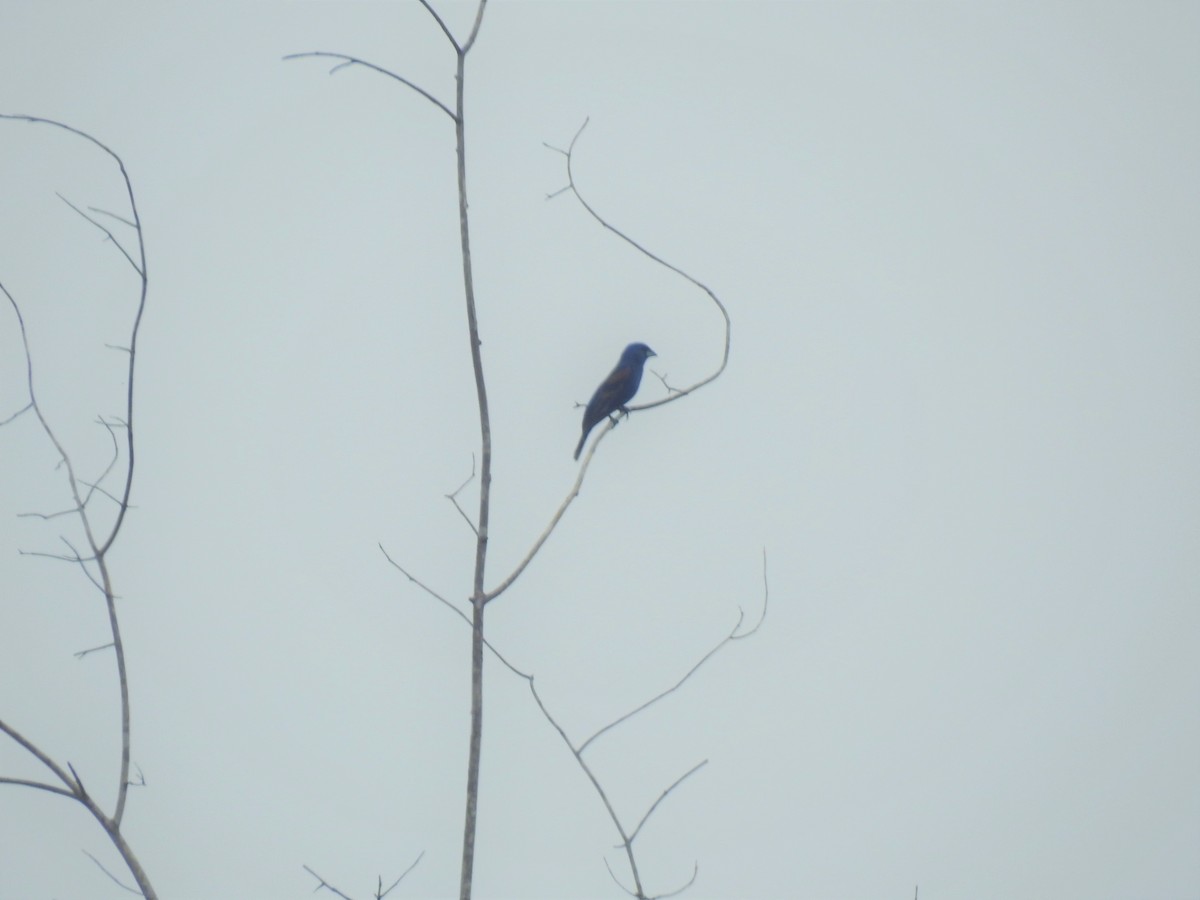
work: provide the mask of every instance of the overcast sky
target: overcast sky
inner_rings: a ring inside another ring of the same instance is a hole
[[[590,116],[575,159],[580,189],[611,222],[715,290],[733,316],[731,363],[718,381],[680,402],[634,415],[603,440],[574,506],[516,586],[489,608],[488,631],[577,741],[672,684],[745,615],[762,615],[762,551],[769,557],[770,607],[761,632],[722,651],[676,694],[595,743],[588,759],[631,826],[678,775],[709,760],[657,810],[637,842],[647,891],[672,891],[699,870],[690,898],[928,899],[1200,899],[1200,6],[1195,3],[542,3],[493,1],[468,63],[467,110],[475,277],[496,449],[488,585],[508,575],[572,487],[580,409],[629,341],[655,348],[640,399],[705,378],[721,361],[722,321],[702,292],[623,245],[564,194],[561,148]],[[0,112],[49,116],[90,132],[124,156],[143,220],[151,281],[138,358],[134,506],[111,558],[130,668],[134,759],[148,784],[131,792],[124,830],[163,899],[310,897],[308,865],[357,898],[425,856],[392,897],[445,897],[457,892],[468,725],[469,628],[389,566],[378,546],[460,606],[469,592],[474,536],[445,496],[469,477],[480,443],[459,270],[452,122],[423,98],[376,73],[281,56],[310,49],[349,53],[388,67],[452,103],[454,55],[418,3],[0,3]],[[42,401],[85,477],[99,476],[110,445],[95,417],[122,413],[122,357],[138,286],[124,259],[57,197],[127,215],[115,166],[79,139],[48,128],[0,121],[0,279],[23,307]],[[72,656],[109,639],[102,600],[76,569],[17,551],[60,552],[76,525],[16,516],[66,507],[64,476],[33,418],[0,428],[0,713],[112,804],[120,733],[112,655]],[[489,662],[475,896],[480,898],[623,897],[604,867],[630,882],[603,805],[518,678]],[[86,900],[127,897],[84,853],[127,878],[104,834],[79,806],[45,793],[0,785],[0,898]],[[0,307],[0,421],[24,405],[23,362],[13,314]],[[16,744],[0,741],[0,776],[47,777]],[[475,5],[438,3],[451,29],[465,37]]]

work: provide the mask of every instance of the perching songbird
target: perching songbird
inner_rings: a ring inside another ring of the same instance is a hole
[[[616,367],[596,390],[586,407],[582,423],[582,435],[573,457],[578,461],[591,429],[602,420],[616,412],[628,412],[626,406],[633,398],[639,387],[646,359],[657,354],[644,343],[632,343],[625,348]]]

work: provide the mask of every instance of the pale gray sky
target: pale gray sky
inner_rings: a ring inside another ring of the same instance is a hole
[[[635,416],[603,441],[576,505],[514,589],[488,609],[490,636],[537,684],[577,739],[672,683],[746,611],[761,610],[761,550],[770,554],[771,608],[763,631],[712,660],[681,692],[594,746],[592,762],[628,822],[696,761],[711,761],[661,807],[638,842],[647,889],[670,891],[700,867],[690,898],[783,897],[841,900],[997,898],[1200,899],[1200,6],[1194,3],[528,3],[494,0],[468,68],[469,158],[477,288],[496,444],[490,585],[511,570],[569,489],[582,402],[631,340],[652,345],[651,370],[689,384],[720,360],[720,321],[701,294],[618,243],[564,195],[562,159],[541,144],[564,145],[590,115],[577,158],[581,188],[614,223],[718,291],[734,318],[732,359],[724,377],[687,400]],[[468,476],[478,433],[460,288],[451,122],[422,98],[372,73],[280,57],[327,49],[375,60],[451,100],[454,58],[418,3],[7,3],[0,4],[0,112],[45,115],[89,131],[123,155],[138,194],[152,279],[139,359],[136,503],[113,559],[133,687],[134,757],[149,785],[132,793],[125,831],[165,899],[310,897],[306,863],[359,898],[426,853],[395,897],[442,897],[456,892],[467,732],[468,629],[385,563],[378,543],[448,597],[466,597],[474,543],[444,495]],[[95,416],[120,412],[120,357],[135,287],[122,259],[56,197],[121,211],[120,183],[106,159],[63,133],[0,121],[0,276],[28,317],[42,398],[83,469],[97,474],[108,448]],[[107,639],[100,597],[69,567],[16,553],[57,549],[65,526],[15,516],[66,505],[51,449],[27,417],[0,430],[0,714],[111,797],[118,735],[111,657],[71,655]],[[620,897],[603,864],[627,876],[604,810],[519,680],[489,667],[476,886],[478,898]],[[65,799],[7,786],[0,793],[0,898],[124,898],[82,851],[120,868],[99,828]],[[22,371],[14,319],[0,308],[0,420],[22,405]],[[0,775],[42,776],[16,745],[0,742]],[[474,5],[439,4],[453,30],[466,33]],[[650,375],[640,397],[663,395]]]

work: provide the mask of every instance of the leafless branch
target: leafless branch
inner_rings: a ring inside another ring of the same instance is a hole
[[[634,841],[651,815],[667,796],[681,783],[708,763],[707,758],[690,769],[663,791],[650,807],[628,837],[630,844]]]
[[[731,319],[725,306],[715,293],[706,285],[682,269],[665,260],[609,222],[596,211],[583,195],[578,186],[574,171],[575,149],[588,123],[586,119],[565,151],[547,144],[546,147],[565,156],[566,160],[568,183],[566,187],[550,195],[548,200],[566,191],[571,192],[588,213],[604,228],[648,258],[678,275],[705,293],[716,307],[724,321],[724,343],[721,361],[717,369],[704,378],[687,388],[677,389],[669,397],[628,408],[632,411],[654,408],[679,399],[710,383],[722,374],[728,363],[731,339]]]
[[[682,392],[681,390],[672,386],[668,381],[666,375],[660,374],[652,369],[651,368],[651,373],[657,378],[669,394],[678,394]]]
[[[0,421],[0,428],[15,420],[25,413],[31,411],[33,407],[32,403],[27,403],[26,405],[8,417]]]
[[[468,627],[472,626],[472,620],[470,616],[446,598],[431,589],[412,576],[397,563],[380,544],[379,546],[386,559],[412,582],[442,604],[461,619]],[[527,678],[532,677],[517,668],[485,638],[483,644],[499,661],[519,677]]]
[[[601,728],[580,745],[581,753],[594,741],[605,733],[643,711],[680,688],[702,666],[726,645],[731,642],[754,634],[761,626],[766,616],[768,600],[768,589],[766,569],[766,555],[763,551],[763,575],[764,581],[763,610],[758,622],[749,631],[741,632],[745,618],[744,611],[739,607],[737,621],[731,631],[701,658],[673,685],[631,711]]]
[[[426,0],[418,0],[422,5],[434,19],[454,49],[456,54],[461,54],[463,50],[441,17]]]
[[[456,119],[455,113],[446,105],[429,92],[413,82],[399,75],[373,63],[345,54],[323,51],[310,51],[285,55],[282,59],[286,61],[310,57],[338,59],[343,61],[330,70],[329,74],[334,74],[340,69],[355,65],[361,66],[398,81],[416,92],[447,114],[452,119]]]
[[[682,398],[718,378],[727,366],[730,349],[731,320],[725,307],[713,291],[693,276],[650,251],[603,218],[587,201],[578,187],[574,172],[574,158],[575,148],[587,124],[586,119],[566,151],[544,144],[550,149],[563,155],[566,160],[568,183],[566,187],[550,195],[548,199],[567,191],[571,192],[583,207],[598,223],[654,262],[677,274],[707,294],[722,315],[724,322],[724,342],[721,362],[716,370],[698,382],[686,388],[672,388],[660,377],[668,391],[668,397],[648,403],[628,407],[629,411],[649,409]],[[542,532],[536,539],[526,555],[506,578],[486,594],[485,603],[495,599],[512,585],[538,553],[578,494],[592,457],[601,440],[615,425],[615,420],[611,419],[592,442],[574,484]]]
[[[456,499],[458,495],[476,476],[475,464],[476,462],[474,453],[472,453],[472,466],[471,473],[463,483],[451,493],[443,495],[450,500],[456,509],[477,537],[479,533],[477,528],[470,518],[462,508]]]
[[[128,892],[140,896],[142,892],[137,889],[125,884],[110,871],[93,855],[84,849],[82,852],[91,859],[94,864],[117,885]]]
[[[92,653],[112,648],[114,646],[112,642],[108,642],[108,643],[76,652],[73,654],[76,658],[81,660]]]
[[[575,482],[541,534],[536,540],[526,555],[500,584],[486,594],[484,602],[491,602],[510,587],[532,561],[565,514],[569,506],[579,494],[592,455],[591,451],[579,469]],[[605,433],[613,427],[611,421],[601,433]]]
[[[88,206],[89,211],[110,217],[132,228],[139,228],[136,223],[111,211],[92,206]]]
[[[392,558],[380,542],[378,545],[381,551],[390,564],[403,574],[408,580],[416,585],[428,594],[459,614],[461,616],[466,616],[453,603],[418,579]]]
[[[698,874],[698,863],[694,863],[693,873],[687,882],[680,887],[670,892],[659,894],[646,900],[663,900],[680,895],[688,889],[694,884]]]
[[[104,595],[117,670],[121,715],[121,755],[116,804],[110,817],[88,793],[69,762],[70,776],[42,751],[1,722],[0,728],[52,771],[65,784],[73,797],[86,807],[110,837],[138,885],[139,892],[149,900],[157,896],[138,859],[120,832],[129,784],[130,748],[130,706],[126,665],[116,608],[116,598],[105,557],[121,530],[128,509],[135,467],[135,449],[133,421],[136,351],[149,283],[143,231],[131,180],[121,157],[105,144],[84,131],[58,121],[35,116],[0,114],[0,119],[49,126],[77,136],[104,152],[118,167],[129,205],[128,218],[89,206],[90,211],[107,216],[134,229],[137,252],[131,253],[104,224],[62,197],[73,210],[105,234],[137,273],[140,283],[137,303],[130,330],[124,416],[115,420],[125,430],[126,464],[124,484],[119,497],[104,491],[119,507],[106,535],[96,534],[85,504],[102,479],[110,473],[116,461],[111,462],[99,479],[87,483],[78,477],[70,457],[40,408],[33,376],[33,359],[23,315],[11,293],[0,283],[17,319],[25,360],[29,405],[58,455],[59,464],[65,468],[68,487],[91,555],[84,557],[63,537],[74,557],[59,557],[79,564],[88,578]],[[112,423],[102,418],[101,422],[116,441]],[[87,500],[81,495],[80,484],[88,486]],[[87,565],[95,563],[95,575]]]
[[[304,870],[314,877],[318,882],[318,886],[314,889],[314,893],[323,889],[329,891],[344,900],[353,900],[353,899],[326,881],[311,868],[307,865],[303,865]]]
[[[419,863],[423,857],[425,852],[424,850],[419,853],[417,857],[413,862],[386,890],[382,890],[382,882],[380,877],[378,884],[379,884],[376,893],[376,900],[382,900],[396,887],[401,883],[404,879]]]
[[[60,199],[80,216],[104,233],[108,238],[116,247],[134,269],[140,277],[142,273],[133,258],[119,241],[108,228],[94,219],[61,194],[56,194]]]
[[[467,40],[462,46],[460,53],[460,57],[465,57],[472,47],[478,35],[487,2],[487,0],[480,0],[477,10],[476,17]]]
[[[603,860],[603,861],[610,877],[616,885],[628,895],[632,897],[639,898],[643,895],[630,890],[619,880],[613,871],[606,857]]]
[[[78,510],[73,508],[48,514],[35,512],[25,512],[16,514],[16,518],[36,518],[49,521],[48,520],[77,514]]]
[[[69,790],[42,782],[24,779],[5,777],[0,777],[0,784],[9,784],[27,787],[61,795],[75,800],[75,795]]]

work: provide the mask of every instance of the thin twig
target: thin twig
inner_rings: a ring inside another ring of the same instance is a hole
[[[137,889],[125,884],[120,880],[101,863],[96,857],[86,850],[81,851],[92,860],[95,865],[117,885],[128,892],[140,896],[141,892]]]
[[[566,159],[568,186],[547,197],[549,199],[569,190],[589,214],[606,229],[656,263],[675,273],[705,292],[721,313],[724,321],[724,341],[722,359],[717,369],[701,380],[687,388],[672,388],[664,383],[668,390],[668,398],[628,407],[628,412],[653,408],[682,398],[718,378],[727,366],[730,350],[731,320],[725,306],[711,289],[682,269],[672,264],[650,251],[603,218],[586,200],[577,185],[573,168],[575,148],[587,124],[586,119],[565,151],[545,144],[550,149],[563,155]],[[511,573],[486,595],[485,602],[491,602],[511,586],[536,556],[578,494],[592,457],[601,440],[616,423],[611,418],[607,426],[593,441],[572,487],[546,527]]]
[[[698,874],[698,863],[694,862],[693,872],[689,880],[680,887],[672,891],[656,895],[648,900],[663,900],[680,895],[694,884]]]
[[[127,670],[116,607],[116,600],[105,556],[120,533],[128,509],[135,468],[135,446],[133,425],[136,347],[146,303],[149,282],[144,237],[132,183],[122,158],[104,143],[85,131],[55,120],[35,116],[0,114],[0,119],[52,126],[80,137],[108,155],[118,167],[129,204],[128,219],[105,210],[96,210],[133,228],[136,236],[136,259],[108,228],[62,197],[71,208],[108,236],[140,277],[139,296],[130,331],[123,428],[126,433],[126,472],[117,513],[105,537],[96,534],[80,490],[81,482],[71,460],[38,403],[33,376],[32,354],[22,313],[13,296],[0,284],[17,317],[26,364],[26,380],[30,406],[58,455],[58,463],[65,468],[69,488],[91,556],[86,559],[64,538],[85,574],[104,595],[117,668],[121,721],[121,755],[115,807],[111,817],[94,802],[69,762],[70,777],[32,744],[21,739],[22,746],[55,772],[106,831],[134,877],[141,894],[149,900],[156,900],[156,893],[140,863],[120,831],[129,785],[130,745],[130,709]],[[86,565],[90,561],[95,563],[98,579]],[[109,422],[101,421],[112,434]]]
[[[134,259],[109,229],[94,219],[61,194],[56,193],[57,196],[81,217],[106,234],[108,238],[118,249],[139,276],[143,275]]]
[[[23,414],[33,409],[32,403],[27,403],[26,405],[8,417],[0,421],[0,428],[15,420]]]
[[[15,514],[17,518],[36,518],[49,521],[53,519],[77,514],[78,510],[73,508],[48,514],[35,512],[24,512]]]
[[[632,411],[654,408],[679,399],[710,383],[720,376],[726,368],[730,354],[731,334],[731,319],[724,304],[710,288],[682,269],[666,261],[610,223],[596,211],[579,190],[574,173],[574,160],[575,148],[589,122],[586,118],[565,151],[545,143],[548,148],[564,155],[566,159],[568,186],[550,196],[557,196],[565,190],[569,190],[589,214],[604,228],[650,259],[678,275],[705,293],[715,305],[723,318],[724,326],[724,344],[721,362],[715,371],[694,384],[660,400],[628,407]]]
[[[22,786],[57,794],[67,797],[71,799],[75,799],[75,795],[72,791],[53,785],[42,782],[31,780],[7,777],[0,777],[0,784],[8,784]]]
[[[411,582],[415,584],[431,596],[444,604],[456,612],[461,616],[466,616],[455,605],[440,594],[418,579],[392,558],[380,542],[379,548],[389,563],[404,575]]]
[[[76,658],[81,660],[92,653],[111,648],[114,646],[112,642],[108,642],[108,643],[76,652],[73,654]]]
[[[602,735],[638,714],[677,690],[702,666],[728,643],[733,640],[744,619],[744,615],[739,608],[738,620],[732,631],[706,653],[673,685],[624,715],[602,727],[581,744],[580,752],[584,751],[590,744]]]
[[[498,597],[512,585],[531,562],[550,536],[572,503],[578,496],[593,453],[589,452],[579,469],[574,483],[544,529],[525,556],[502,582],[486,594],[484,602],[490,602]],[[601,431],[601,436],[613,427],[611,422]]]
[[[604,857],[603,861],[610,877],[616,885],[628,895],[637,898],[642,898],[643,896],[640,892],[636,893],[628,889],[617,877],[613,871],[606,857]]]
[[[108,210],[103,209],[92,206],[88,206],[89,211],[108,216],[130,227],[134,228],[138,227],[136,223],[117,214]]]
[[[631,840],[627,834],[621,821],[599,780],[557,720],[551,715],[537,691],[531,675],[528,679],[529,687],[539,708],[546,719],[560,736],[595,789],[603,804],[620,837],[628,859],[636,889],[634,896],[643,897],[644,893]]]
[[[730,633],[719,642],[685,673],[675,684],[636,708],[601,728],[580,745],[581,753],[594,741],[608,731],[631,718],[680,688],[694,673],[727,644],[751,636],[757,632],[764,622],[768,610],[769,594],[769,584],[767,576],[767,558],[765,547],[763,553],[763,609],[758,621],[753,627],[745,631],[741,630],[745,617],[744,610],[738,607],[738,619]]]
[[[317,887],[314,889],[314,893],[323,889],[328,890],[344,900],[354,900],[327,882],[318,874],[307,865],[301,866],[319,882]]]
[[[382,890],[381,878],[379,884],[379,888],[376,893],[376,900],[383,900],[395,887],[401,883],[404,879],[419,863],[426,852],[422,850],[413,862],[386,890]]]
[[[453,603],[424,584],[414,577],[395,561],[380,544],[380,550],[388,561],[392,565],[413,583],[442,604],[461,619],[470,627],[472,623],[471,617]],[[485,638],[484,645],[496,658],[500,662],[518,676],[524,678],[532,677],[515,666],[497,649]]]
[[[463,50],[444,21],[426,0],[418,0],[421,4],[434,19],[454,49],[456,54],[461,54]]]
[[[339,59],[343,61],[341,65],[336,66],[329,71],[331,75],[340,69],[352,65],[358,65],[389,77],[407,86],[435,105],[454,120],[456,120],[455,113],[428,91],[402,76],[362,59],[344,54],[324,51],[310,51],[285,55],[282,59],[286,61],[302,58],[311,57]]]
[[[690,769],[664,790],[649,808],[637,825],[629,835],[628,841],[632,844],[651,815],[668,795],[681,783],[708,763],[707,758]]]
[[[464,57],[469,52],[477,37],[481,26],[482,20],[487,2],[487,0],[480,0],[477,11],[475,20],[467,41],[463,44],[459,56]]]
[[[474,534],[478,537],[478,529],[457,501],[457,496],[476,476],[475,466],[476,462],[474,453],[472,453],[472,468],[470,474],[459,487],[452,492],[443,496],[451,501],[456,509],[471,529]]]

